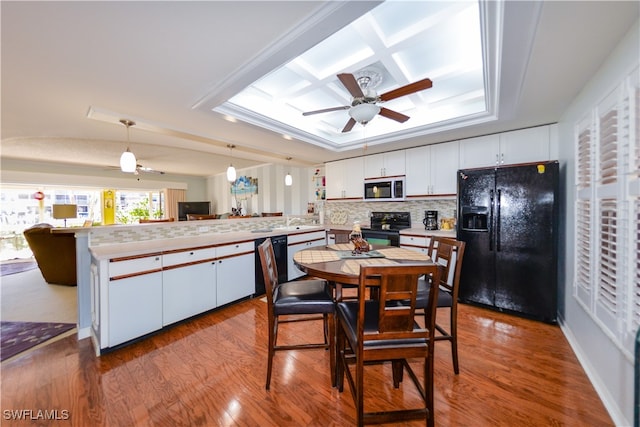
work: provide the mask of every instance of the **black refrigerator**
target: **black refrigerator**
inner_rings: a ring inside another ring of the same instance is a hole
[[[559,178],[559,165],[557,161],[480,169],[458,170],[458,181],[457,239],[466,242],[459,289],[459,301],[483,306],[550,323],[557,323],[557,270],[559,202],[558,198]]]

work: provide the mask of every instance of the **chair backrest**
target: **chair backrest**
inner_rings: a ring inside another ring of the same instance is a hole
[[[273,303],[273,294],[274,290],[278,285],[278,274],[276,260],[271,239],[268,238],[258,246],[258,250],[261,263],[265,286],[265,291],[269,308],[271,311]]]
[[[170,222],[174,222],[175,220],[175,218],[165,218],[161,219],[139,219],[139,223],[157,223]]]
[[[210,214],[212,215],[206,214],[187,214],[187,219],[188,221],[195,220],[201,220],[218,219],[218,215],[216,214]]]
[[[433,331],[435,324],[438,286],[430,286],[429,297],[429,305],[426,310],[426,322],[425,329],[414,329],[415,323],[415,313],[418,279],[422,276],[429,277],[435,283],[439,283],[442,267],[435,265],[400,264],[396,265],[360,266],[359,291],[358,334],[363,337],[360,342],[409,339],[416,338],[429,338],[429,331]],[[376,330],[370,330],[370,325],[365,325],[365,308],[367,304],[365,296],[366,289],[372,286],[379,287],[378,298],[378,322]]]
[[[260,215],[263,217],[270,217],[279,216],[283,216],[283,212],[264,212]]]
[[[466,246],[465,242],[450,238],[437,236],[431,237],[429,252],[432,256],[433,261],[444,266],[444,271],[441,280],[441,288],[451,294],[454,299],[457,299],[462,263]]]

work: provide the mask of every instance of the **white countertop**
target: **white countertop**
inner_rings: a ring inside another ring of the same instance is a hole
[[[456,230],[425,230],[423,226],[420,228],[414,228],[404,229],[400,231],[400,235],[408,235],[429,236],[438,236],[456,238]]]
[[[319,225],[315,227],[300,230],[276,230],[269,232],[250,232],[252,231],[209,234],[197,237],[193,237],[162,239],[99,246],[90,248],[90,251],[95,258],[100,260],[113,258],[157,254],[170,251],[192,249],[251,241],[264,237],[270,237],[287,234],[286,235],[324,231],[326,227]]]

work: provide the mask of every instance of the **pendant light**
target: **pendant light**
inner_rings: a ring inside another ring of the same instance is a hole
[[[130,151],[129,130],[130,126],[134,126],[135,122],[125,119],[121,119],[120,122],[126,127],[127,131],[127,147],[126,151],[122,153],[120,160],[120,166],[122,172],[130,173],[134,173],[137,168],[137,162],[134,154]]]
[[[229,167],[228,166],[226,174],[228,182],[234,182],[236,179],[236,170],[232,164],[232,162]],[[230,149],[231,157],[232,159],[232,151],[234,147],[235,149],[235,145],[229,144],[226,146]]]
[[[292,182],[292,177],[290,173],[291,172],[287,172],[287,173],[285,177],[285,185],[287,186],[291,186],[293,181]],[[292,158],[291,157],[287,157],[287,161],[289,162]]]

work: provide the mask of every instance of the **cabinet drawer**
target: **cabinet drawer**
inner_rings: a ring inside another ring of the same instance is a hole
[[[288,245],[296,244],[302,242],[310,241],[315,240],[326,240],[326,233],[323,229],[318,231],[309,232],[294,234],[289,234],[287,241]]]
[[[109,276],[111,280],[115,277],[129,276],[139,274],[143,274],[161,270],[162,266],[162,258],[160,254],[156,255],[144,257],[139,257],[128,259],[113,261],[109,262]]]
[[[213,260],[216,256],[216,248],[206,248],[204,249],[200,249],[171,253],[163,255],[162,262],[163,267],[185,264],[206,260]]]
[[[245,242],[233,244],[217,247],[216,254],[218,258],[225,257],[232,255],[248,252],[254,252],[255,250],[253,241]]]
[[[416,246],[421,247],[428,247],[429,243],[429,238],[425,236],[402,235],[400,235],[400,245]]]

